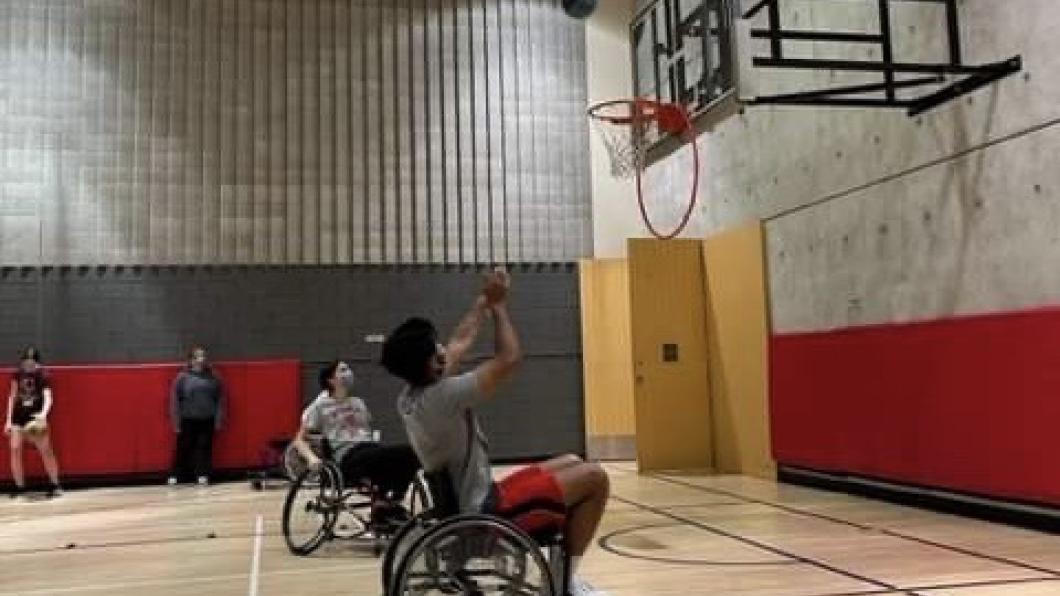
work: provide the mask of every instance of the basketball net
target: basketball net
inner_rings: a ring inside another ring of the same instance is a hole
[[[610,160],[612,177],[623,179],[635,178],[640,211],[645,224],[650,232],[659,239],[672,239],[681,233],[687,225],[695,208],[698,192],[699,166],[699,154],[690,118],[684,107],[676,104],[668,104],[642,99],[607,101],[595,104],[589,108],[588,114],[598,135],[607,149]],[[648,147],[647,133],[655,129],[667,133],[690,144],[693,156],[692,185],[687,207],[683,216],[676,228],[667,233],[660,232],[649,217],[645,203],[642,185],[642,175],[645,167]]]
[[[602,141],[608,153],[610,161],[610,169],[612,177],[620,179],[632,179],[644,166],[647,143],[643,142],[643,136],[635,134],[633,126],[620,125],[604,119],[592,118],[593,127],[597,135]]]

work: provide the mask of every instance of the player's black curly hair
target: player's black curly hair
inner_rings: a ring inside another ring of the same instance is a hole
[[[434,325],[427,319],[416,317],[407,320],[399,326],[388,336],[383,345],[381,363],[389,373],[402,379],[414,386],[424,386],[430,382],[428,361],[437,353],[437,331]]]

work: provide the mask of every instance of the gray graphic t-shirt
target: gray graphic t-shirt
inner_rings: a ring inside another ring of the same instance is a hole
[[[398,409],[403,421],[411,444],[425,470],[431,472],[446,468],[454,484],[462,513],[476,513],[481,511],[492,487],[492,479],[487,451],[487,442],[472,408],[485,400],[478,388],[476,372],[472,371],[463,375],[447,377],[427,387],[414,388],[407,386],[398,397]]]
[[[317,397],[303,412],[302,421],[308,430],[321,433],[328,441],[332,449],[335,460],[340,461],[345,451],[359,443],[372,441],[371,420],[369,412],[363,400],[352,396],[339,400],[334,399],[325,392],[321,392]]]

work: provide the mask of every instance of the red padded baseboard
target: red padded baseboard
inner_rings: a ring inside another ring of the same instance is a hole
[[[56,402],[50,418],[53,440],[63,476],[113,476],[164,472],[170,467],[175,440],[168,417],[168,391],[180,366],[167,364],[48,366]],[[300,411],[300,364],[297,360],[221,362],[215,367],[225,384],[228,401],[227,424],[215,439],[214,465],[219,469],[245,469],[259,466],[262,447],[271,439],[291,436],[297,428]],[[27,448],[23,459],[29,476],[41,476],[43,472],[39,458],[33,448]],[[0,446],[0,480],[11,479],[8,443],[5,439]],[[0,373],[6,401],[10,370]]]
[[[776,335],[771,340],[771,418],[774,454],[778,463],[826,471],[853,474],[1006,499],[1060,505],[1060,470],[1055,457],[1060,433],[1060,308],[939,320],[925,323],[885,325],[808,334]]]

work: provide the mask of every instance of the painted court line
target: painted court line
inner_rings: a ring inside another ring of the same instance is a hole
[[[246,579],[246,575],[241,573],[194,577],[147,579],[109,583],[87,584],[25,590],[21,589],[16,592],[0,589],[0,596],[51,596],[59,594],[76,594],[105,591],[110,592],[117,590],[157,588],[203,584],[207,584]],[[305,575],[342,574],[347,577],[365,574],[375,577],[379,570],[375,568],[360,569],[347,567],[314,567],[272,571],[261,573],[266,577],[296,577]],[[212,594],[207,591],[203,593]]]
[[[823,561],[795,554],[784,550],[778,547],[703,523],[668,511],[664,511],[655,507],[616,495],[612,495],[613,499],[636,507],[644,511],[709,532],[716,535],[732,539],[745,544],[781,557],[791,559],[806,564],[870,585],[884,593],[893,591],[903,595],[909,593],[890,583],[865,576],[831,565]]]
[[[817,519],[866,531],[871,531],[884,535],[963,555],[1042,574],[1051,578],[1060,578],[1060,572],[1054,569],[1007,557],[987,554],[970,549],[927,539],[881,527],[856,522],[838,517],[815,512],[763,499],[751,497],[727,490],[709,487],[658,474],[652,474],[650,477],[656,480],[700,491],[700,492],[742,500],[750,504],[757,504],[800,516]]]
[[[248,592],[248,596],[257,596],[259,588],[260,564],[261,552],[263,540],[263,516],[260,514],[256,516],[254,536],[255,536],[250,575],[250,582]]]

